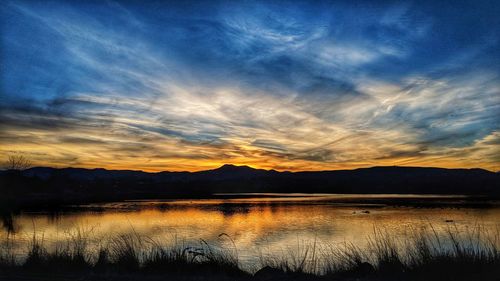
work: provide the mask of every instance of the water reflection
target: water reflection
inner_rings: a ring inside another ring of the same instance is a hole
[[[277,198],[270,200],[261,198],[254,200],[216,200],[152,202],[126,202],[81,206],[77,209],[54,213],[21,213],[10,218],[2,217],[4,227],[0,236],[11,235],[17,246],[19,256],[25,250],[25,246],[34,233],[43,234],[45,245],[49,248],[67,239],[71,232],[77,229],[91,229],[91,245],[97,246],[103,243],[109,236],[133,231],[152,240],[165,244],[182,242],[187,245],[197,243],[202,239],[209,241],[216,241],[221,233],[227,233],[235,242],[241,261],[248,264],[255,263],[262,251],[280,252],[289,247],[305,241],[314,241],[331,244],[352,242],[361,247],[367,244],[366,238],[372,234],[374,226],[384,227],[389,235],[403,239],[414,231],[432,224],[437,231],[444,231],[450,224],[460,229],[465,229],[479,223],[485,227],[493,229],[499,227],[500,215],[500,208],[479,209],[386,207],[377,207],[330,204],[309,199],[290,202]],[[16,229],[16,233],[12,234],[12,229]]]
[[[17,228],[14,222],[14,216],[12,212],[5,211],[1,211],[0,214],[2,222],[2,226],[4,229],[8,234],[12,234],[15,233]]]

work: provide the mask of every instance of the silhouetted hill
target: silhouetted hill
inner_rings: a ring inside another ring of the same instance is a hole
[[[480,169],[455,169],[408,167],[377,167],[346,170],[306,172],[279,172],[272,170],[255,169],[245,166],[225,165],[216,169],[197,172],[167,172],[149,173],[140,171],[70,168],[61,169],[42,167],[31,168],[21,172],[15,171],[0,171],[0,177],[2,184],[0,191],[5,197],[20,200],[56,199],[65,201],[70,199],[95,200],[209,196],[214,193],[249,192],[291,192],[314,193],[388,193],[411,194],[458,194],[481,195],[500,197],[500,174]]]

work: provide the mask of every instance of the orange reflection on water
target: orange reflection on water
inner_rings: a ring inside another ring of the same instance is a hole
[[[13,236],[21,252],[25,250],[27,241],[32,237],[34,232],[44,237],[46,246],[50,247],[67,239],[77,229],[87,229],[91,245],[102,245],[111,236],[131,232],[166,245],[171,245],[180,241],[186,245],[198,244],[200,239],[215,243],[220,240],[218,236],[222,233],[228,234],[234,241],[242,261],[250,263],[255,262],[262,250],[277,252],[305,241],[316,241],[327,244],[350,242],[362,247],[366,244],[368,236],[372,235],[375,227],[381,227],[390,235],[404,240],[411,234],[432,224],[439,234],[451,226],[464,230],[478,224],[488,229],[498,229],[500,220],[500,209],[454,209],[394,207],[370,208],[363,206],[340,206],[319,202],[276,202],[275,198],[254,198],[254,200],[217,200],[154,202],[130,202],[99,205],[105,211],[94,212],[94,206],[86,211],[67,212],[54,216],[38,213],[32,214],[26,213],[15,217],[17,233]],[[6,236],[6,230],[1,230],[0,235]]]

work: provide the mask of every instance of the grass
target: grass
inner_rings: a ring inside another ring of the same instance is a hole
[[[431,226],[429,231],[421,231],[412,233],[405,241],[399,241],[382,229],[374,229],[372,236],[368,238],[368,246],[361,248],[351,243],[318,246],[316,242],[300,245],[293,251],[288,251],[278,256],[261,256],[261,266],[273,268],[291,276],[302,275],[310,279],[332,280],[500,280],[500,232],[498,228],[491,232],[477,225],[464,232],[460,231],[456,228],[448,228],[444,235],[439,235]]]
[[[24,258],[20,260],[15,260],[10,242],[4,243],[0,255],[0,280],[27,280],[20,277],[30,274],[29,280],[56,280],[66,280],[75,279],[75,275],[80,280],[164,280],[165,275],[171,280],[348,280],[499,280],[500,272],[500,230],[490,231],[478,226],[462,233],[457,228],[449,228],[444,235],[438,235],[435,230],[415,232],[404,241],[397,240],[381,229],[375,229],[368,241],[368,247],[361,248],[354,244],[322,245],[316,241],[309,243],[299,243],[296,249],[290,249],[282,254],[261,255],[260,270],[254,275],[242,269],[234,241],[227,234],[221,234],[219,238],[228,240],[230,247],[216,247],[203,240],[194,246],[186,246],[181,243],[176,243],[172,246],[164,246],[159,242],[140,236],[134,233],[112,237],[96,250],[91,250],[89,246],[88,233],[79,229],[71,236],[66,243],[49,252],[45,246],[43,236],[33,235]]]
[[[399,241],[380,229],[375,229],[373,235],[369,240],[368,250],[362,250],[351,243],[343,248],[332,248],[328,256],[336,258],[325,258],[326,263],[324,275],[335,277],[349,276],[362,277],[374,277],[384,280],[499,280],[500,272],[500,253],[499,248],[500,238],[498,229],[490,232],[478,226],[461,233],[457,228],[449,228],[443,236],[438,235],[435,231],[415,233],[404,241]]]

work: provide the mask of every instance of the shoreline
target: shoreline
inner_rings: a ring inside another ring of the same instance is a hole
[[[311,194],[303,193],[299,195],[283,193],[257,194],[226,193],[201,196],[171,196],[156,198],[150,197],[128,198],[74,199],[68,198],[64,200],[41,198],[31,200],[27,199],[15,201],[0,199],[0,213],[7,214],[11,212],[28,211],[48,211],[85,209],[94,204],[97,210],[107,204],[116,203],[131,204],[135,203],[137,207],[152,208],[168,208],[175,205],[185,205],[189,206],[217,204],[243,205],[251,204],[302,205],[334,205],[340,207],[361,207],[370,208],[393,207],[434,208],[495,208],[500,207],[500,198],[477,195],[475,196],[460,194],[360,194],[351,193],[347,194]]]

